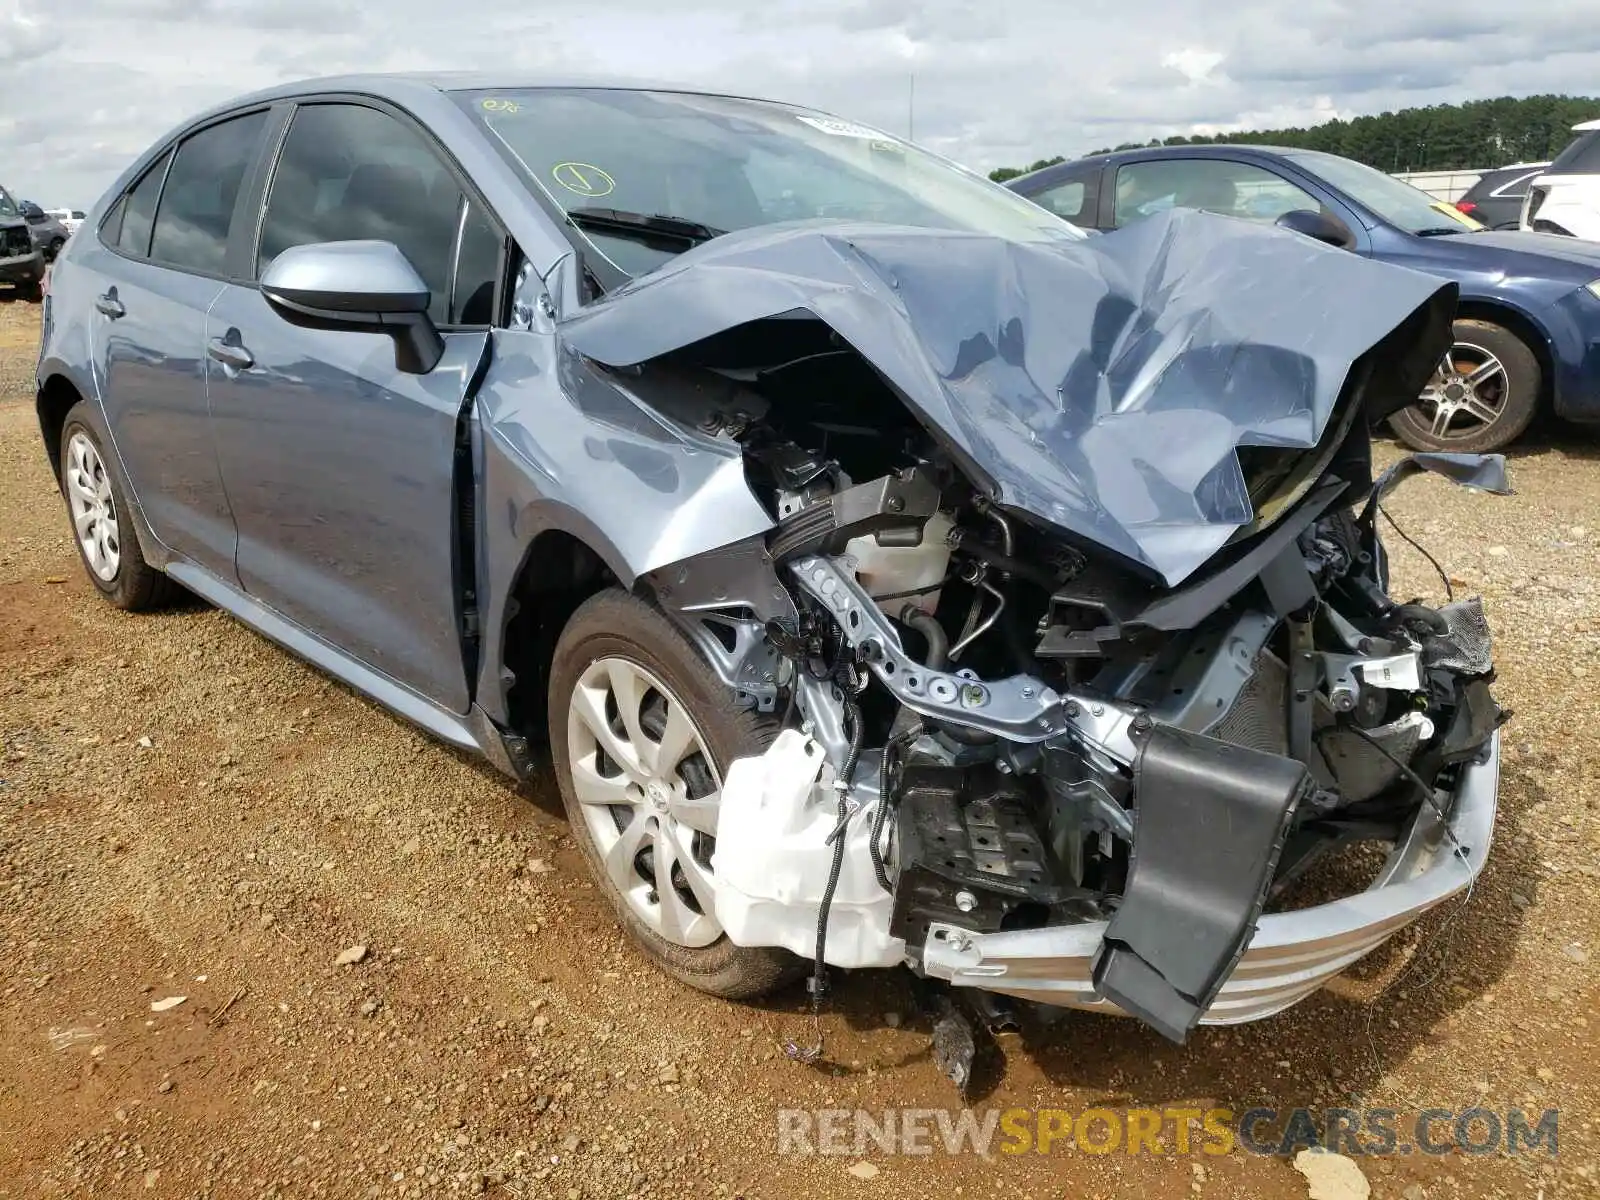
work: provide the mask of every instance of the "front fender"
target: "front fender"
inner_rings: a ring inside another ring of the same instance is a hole
[[[773,520],[748,487],[739,445],[691,428],[661,414],[629,391],[626,377],[602,371],[562,344],[553,331],[496,331],[493,361],[477,397],[477,583],[481,606],[482,649],[479,659],[479,704],[498,721],[507,715],[499,673],[509,598],[524,568],[539,569],[527,559],[538,536],[554,529],[568,534],[592,549],[626,588],[652,570],[766,532]]]

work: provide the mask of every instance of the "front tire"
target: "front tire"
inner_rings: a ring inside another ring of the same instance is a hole
[[[81,418],[81,403],[68,412],[61,434],[61,485],[79,554],[89,578],[103,596],[115,606],[128,611],[146,611],[163,606],[170,598],[173,586],[166,576],[144,561],[123,491],[107,466],[107,457],[94,430]]]
[[[1509,330],[1487,321],[1460,319],[1453,324],[1454,343],[1416,404],[1391,417],[1391,427],[1402,442],[1415,449],[1429,451],[1486,452],[1509,445],[1525,431],[1535,415],[1542,382],[1540,364],[1529,346]]]
[[[722,778],[733,759],[765,750],[777,731],[774,720],[734,707],[732,694],[676,626],[651,605],[617,589],[591,596],[572,616],[558,640],[550,673],[549,732],[555,770],[574,837],[592,875],[631,937],[659,968],[696,989],[731,999],[762,995],[792,978],[803,964],[782,949],[735,947],[715,920],[710,864]]]

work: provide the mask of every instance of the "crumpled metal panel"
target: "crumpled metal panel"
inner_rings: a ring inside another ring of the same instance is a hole
[[[811,314],[828,325],[868,360],[1001,500],[1136,561],[1175,586],[1254,517],[1236,451],[1247,446],[1296,448],[1316,446],[1354,364],[1374,349],[1367,407],[1374,420],[1414,400],[1447,344],[1456,285],[1401,268],[1379,264],[1279,229],[1188,210],[1172,210],[1097,238],[1026,245],[974,233],[809,221],[758,228],[710,241],[560,323],[566,344],[611,367],[635,365],[764,317]]]

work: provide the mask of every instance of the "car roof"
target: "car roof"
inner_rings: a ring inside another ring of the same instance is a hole
[[[237,96],[220,103],[188,124],[247,105],[290,99],[301,95],[335,92],[366,94],[403,104],[421,97],[458,91],[590,88],[615,90],[666,91],[747,99],[761,99],[673,81],[615,75],[567,73],[535,73],[502,70],[498,71],[359,73],[314,77],[291,81]]]
[[[1545,162],[1515,164],[1484,171],[1480,173],[1471,190],[1502,180],[1506,177],[1532,174],[1551,164]]]
[[[1206,143],[1136,148],[1102,153],[1051,165],[1007,180],[1007,186],[1015,188],[1025,183],[1050,180],[1087,166],[1102,166],[1182,155],[1188,157],[1281,157],[1321,153],[1316,151],[1262,144],[1214,144]]]
[[[1596,130],[1600,130],[1600,119],[1575,124],[1570,129],[1575,132],[1586,132]]]

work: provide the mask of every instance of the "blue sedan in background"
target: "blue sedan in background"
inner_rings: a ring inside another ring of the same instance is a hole
[[[1461,287],[1454,344],[1416,405],[1392,418],[1393,429],[1408,445],[1425,450],[1488,451],[1512,443],[1544,406],[1568,420],[1600,422],[1600,244],[1551,235],[1493,231],[1414,187],[1354,160],[1319,152],[1262,146],[1220,145],[1159,147],[1115,153],[1059,164],[1013,179],[1006,185],[1080,227],[1107,231],[1173,206],[1197,208],[1248,219],[1272,221],[1366,256],[1453,280]]]

